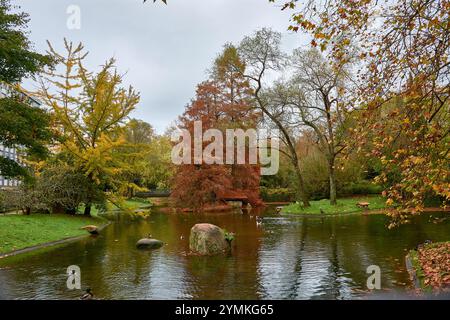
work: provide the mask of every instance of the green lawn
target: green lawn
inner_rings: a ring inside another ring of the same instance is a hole
[[[2,254],[21,249],[37,245],[79,236],[88,234],[85,230],[81,230],[80,228],[87,225],[95,225],[100,226],[106,223],[106,219],[98,217],[99,211],[94,205],[91,212],[92,217],[86,217],[80,214],[74,216],[63,214],[34,214],[27,216],[19,214],[5,215],[0,215],[0,254]],[[152,204],[148,201],[137,199],[127,200],[123,203],[124,207],[130,210],[149,207]],[[107,206],[108,210],[119,209],[110,202]],[[84,208],[80,207],[79,212],[83,212]]]
[[[80,228],[87,225],[95,225],[100,226],[105,223],[105,220],[97,217],[88,218],[81,215],[74,216],[62,214],[33,214],[28,216],[22,215],[0,215],[0,254],[41,244],[87,234],[86,230],[81,230]]]
[[[135,199],[128,199],[123,202],[123,207],[122,209],[128,209],[133,210],[141,208],[146,208],[150,206],[151,206],[151,202],[147,200]],[[107,203],[107,209],[110,210],[121,209],[115,205],[111,203]]]
[[[385,208],[385,199],[380,196],[362,196],[360,197],[355,197],[338,199],[338,203],[334,206],[330,205],[330,201],[328,199],[324,199],[310,202],[311,206],[307,208],[303,208],[301,204],[297,203],[293,203],[282,208],[282,213],[297,214],[312,214],[310,215],[319,214],[339,214],[357,212],[361,212],[365,210],[360,208],[357,205],[358,202],[370,202],[369,208],[370,210],[377,209],[381,209]]]
[[[110,202],[109,201],[106,205],[106,209],[107,211],[111,211],[127,209],[132,211],[141,208],[149,208],[152,204],[149,200],[133,199],[129,199],[124,201],[121,205],[122,205],[122,209]],[[96,206],[93,206],[91,210],[91,215],[95,217],[99,215],[100,211],[99,210]],[[81,215],[84,211],[84,206],[79,206],[78,211]]]

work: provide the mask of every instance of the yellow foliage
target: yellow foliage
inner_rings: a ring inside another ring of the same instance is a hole
[[[55,130],[60,139],[59,151],[67,154],[71,162],[96,184],[107,183],[117,189],[121,189],[126,182],[119,179],[120,174],[126,167],[121,161],[118,150],[125,144],[123,129],[129,114],[134,110],[140,99],[139,94],[131,87],[126,89],[122,87],[122,76],[117,72],[114,59],[110,59],[100,68],[100,72],[96,73],[87,72],[83,64],[83,60],[86,56],[82,44],[75,46],[65,40],[66,55],[62,55],[57,53],[49,43],[49,52],[59,64],[63,71],[59,73],[54,69],[46,70],[45,75],[40,82],[40,89],[36,94],[46,105],[50,106],[53,112]]]

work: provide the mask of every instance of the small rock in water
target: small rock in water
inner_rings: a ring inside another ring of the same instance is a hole
[[[87,231],[91,234],[93,235],[97,235],[99,234],[98,227],[94,225],[87,225],[89,226],[85,226],[80,229],[82,229]]]
[[[140,240],[136,243],[136,247],[139,249],[157,249],[161,248],[164,244],[161,240],[145,238]]]

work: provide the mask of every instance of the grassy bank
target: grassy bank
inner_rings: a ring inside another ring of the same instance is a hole
[[[417,286],[421,289],[425,291],[430,291],[431,288],[426,286],[424,282],[425,277],[422,269],[420,265],[419,258],[417,250],[410,250],[407,257],[409,260],[411,265],[410,267],[412,270],[407,269],[410,274],[411,280],[416,282],[416,288]]]
[[[120,211],[128,210],[132,212],[139,209],[149,209],[152,205],[151,201],[143,199],[130,199],[123,201],[120,205],[121,207],[118,206],[110,202],[107,203],[105,208],[107,212]],[[93,206],[91,210],[91,215],[94,216],[100,216],[103,212],[100,210],[95,206]],[[81,214],[84,212],[84,206],[82,206],[78,208],[78,213]]]
[[[65,214],[34,214],[27,216],[19,214],[4,215],[0,215],[0,254],[4,254],[13,251],[51,242],[88,234],[85,230],[81,230],[80,228],[87,225],[95,225],[100,226],[106,224],[106,219],[98,217],[99,211],[94,205],[91,212],[92,217],[86,217],[80,214],[74,216]],[[147,207],[152,204],[148,201],[138,199],[126,200],[123,204],[123,208],[131,211]],[[111,204],[107,204],[107,210],[120,209]],[[82,213],[84,208],[79,208],[79,212]]]
[[[81,215],[77,215],[73,216],[64,214],[33,214],[28,216],[22,215],[10,215],[0,216],[0,254],[2,254],[21,249],[45,243],[88,234],[85,230],[81,230],[80,228],[87,225],[95,225],[99,226],[107,222],[103,219],[95,217],[88,218]]]
[[[365,210],[356,206],[360,202],[370,202],[369,210],[381,209],[385,208],[385,199],[380,196],[362,196],[358,197],[355,197],[338,199],[337,204],[333,207],[328,199],[324,199],[310,202],[311,206],[307,208],[303,208],[300,203],[293,203],[282,208],[282,213],[297,214],[325,215],[350,213],[357,212],[362,212]]]
[[[446,242],[441,242],[426,244],[419,247],[418,250],[411,250],[408,255],[410,260],[413,273],[418,281],[420,288],[425,291],[430,291],[435,289],[446,288],[448,289],[450,284],[450,241]]]
[[[107,206],[107,210],[119,210],[123,209],[134,210],[141,208],[147,208],[151,206],[152,205],[151,201],[145,199],[141,199],[135,198],[134,199],[130,199],[126,200],[121,204],[123,208],[120,208],[112,203],[108,203]]]

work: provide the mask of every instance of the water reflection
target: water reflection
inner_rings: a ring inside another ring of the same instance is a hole
[[[172,215],[154,213],[148,221],[115,223],[110,226],[98,237],[5,259],[0,262],[0,299],[75,299],[82,291],[67,291],[65,269],[70,265],[80,265],[83,288],[91,287],[97,296],[104,299],[346,299],[366,297],[367,266],[380,265],[382,273],[382,290],[377,296],[388,294],[392,290],[405,293],[411,287],[404,265],[405,252],[427,239],[435,241],[448,240],[450,225],[449,221],[436,225],[428,222],[429,215],[415,218],[414,223],[391,230],[386,229],[387,219],[380,215],[361,216],[357,215],[324,218],[288,217],[275,216],[273,208],[268,208],[264,214],[266,218],[261,226],[256,225],[254,214]],[[201,257],[189,255],[188,241],[190,228],[197,222],[209,222],[236,233],[232,254],[224,257]],[[166,245],[158,251],[149,252],[135,250],[135,244],[138,239],[149,234],[164,241]]]

